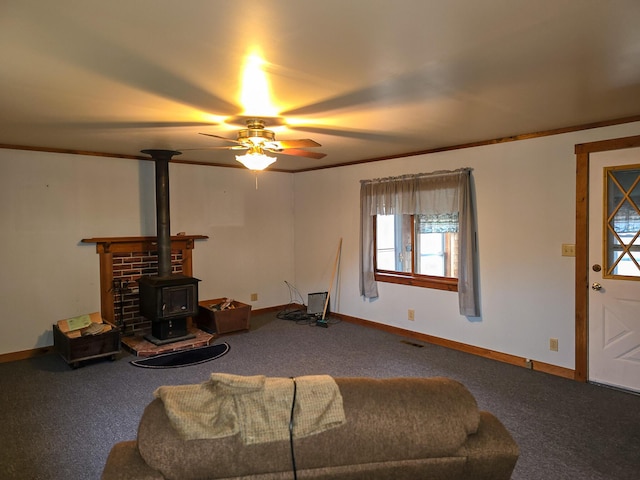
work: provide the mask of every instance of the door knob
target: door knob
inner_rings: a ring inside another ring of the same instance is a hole
[[[600,283],[594,282],[591,287],[593,290],[598,291],[602,289],[602,285]]]

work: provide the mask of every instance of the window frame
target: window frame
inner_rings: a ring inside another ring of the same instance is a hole
[[[398,284],[449,291],[458,292],[458,278],[454,277],[448,277],[427,275],[414,273],[415,267],[415,215],[411,215],[412,228],[411,229],[411,266],[412,272],[391,271],[377,268],[377,216],[373,215],[373,252],[374,280],[381,282]]]

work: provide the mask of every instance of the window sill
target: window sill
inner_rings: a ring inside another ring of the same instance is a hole
[[[414,276],[386,273],[376,272],[374,276],[375,280],[380,282],[400,284],[425,288],[429,288],[457,292],[458,290],[458,278],[422,276]]]

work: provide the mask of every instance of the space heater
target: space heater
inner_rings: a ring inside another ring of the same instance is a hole
[[[325,327],[327,326],[326,317],[329,312],[329,305],[327,301],[328,296],[328,292],[317,292],[308,294],[307,311],[307,315],[312,316],[316,318],[316,325]],[[325,311],[325,304],[327,305],[326,312]]]

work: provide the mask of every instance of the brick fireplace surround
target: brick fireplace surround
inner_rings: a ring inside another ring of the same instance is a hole
[[[107,321],[122,328],[123,343],[127,344],[126,337],[139,337],[151,331],[151,322],[141,315],[139,309],[139,296],[137,280],[144,275],[158,275],[157,237],[145,236],[141,237],[104,237],[81,239],[82,243],[96,243],[96,251],[99,255],[101,315]],[[180,273],[187,276],[192,276],[192,251],[195,246],[195,241],[209,239],[206,235],[179,235],[171,237],[171,266],[172,274]]]

